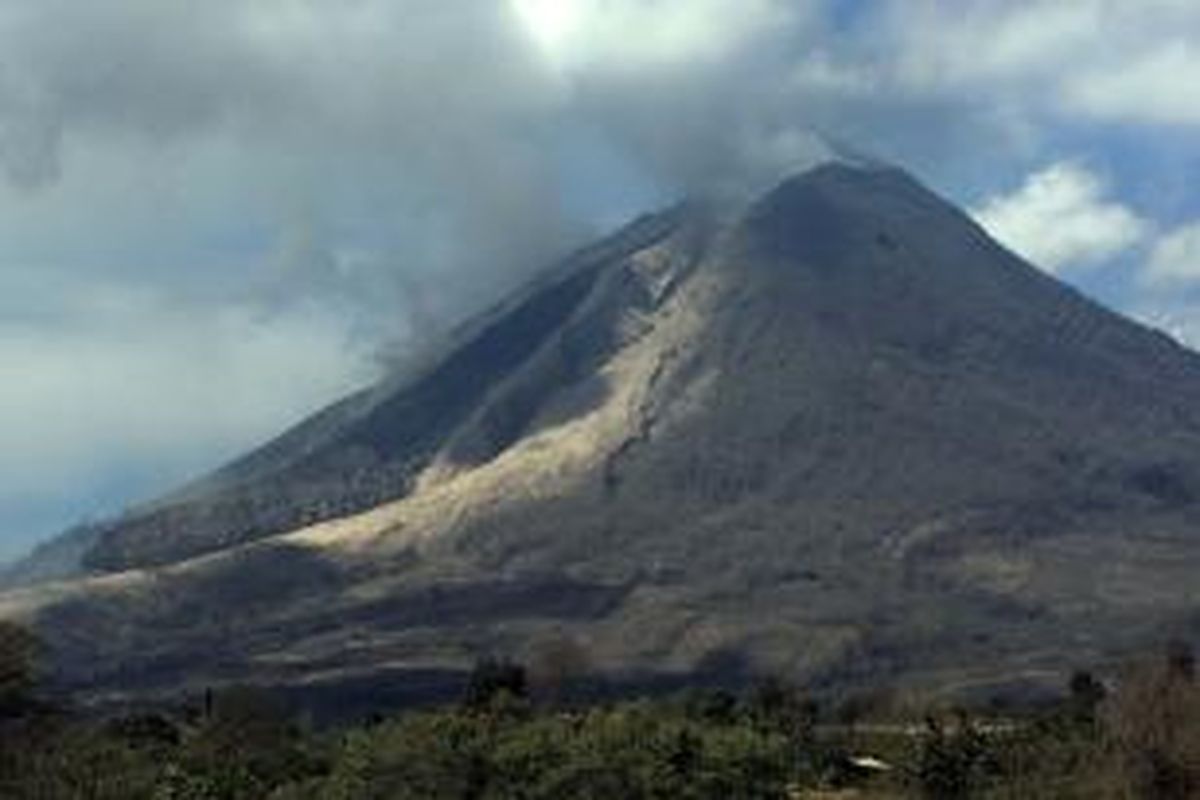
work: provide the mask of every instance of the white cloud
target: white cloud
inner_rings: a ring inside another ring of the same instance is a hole
[[[1200,222],[1196,222],[1171,231],[1163,236],[1155,245],[1142,275],[1147,284],[1159,286],[1200,283]]]
[[[722,60],[746,43],[776,28],[793,23],[799,6],[772,0],[586,0],[510,0],[516,14],[545,57],[559,70],[642,71],[655,68],[693,66],[699,61]]]
[[[1040,73],[1059,70],[1078,53],[1093,45],[1103,12],[1099,3],[1082,0],[1072,3],[1036,1],[1020,3],[967,0],[956,4],[952,13],[942,3],[895,0],[887,5],[885,38],[890,44],[901,81],[914,88],[959,87],[982,83],[1001,84],[1019,81]]]
[[[1064,94],[1070,106],[1097,117],[1148,123],[1200,125],[1200,53],[1191,41],[1177,40],[1156,46],[1152,51],[1138,54],[1116,68],[1099,69],[1077,76],[1070,76],[1065,83]]]
[[[1132,315],[1148,324],[1169,334],[1179,342],[1200,352],[1200,220],[1166,231],[1155,241],[1138,273],[1129,300]]]
[[[1142,298],[1129,309],[1130,316],[1149,326],[1165,333],[1181,344],[1195,350],[1200,350],[1200,303],[1189,302],[1187,298]]]
[[[995,238],[1031,262],[1051,272],[1072,268],[1096,266],[1139,243],[1147,234],[1148,224],[1130,209],[1108,198],[1107,186],[1098,176],[1077,164],[1062,161],[1031,175],[1014,194],[989,198],[975,213],[976,218]]]
[[[1086,118],[1148,124],[1200,124],[1200,57],[1195,44],[1200,34],[1200,4],[1186,0],[1149,0],[1133,3],[1111,0],[1032,0],[1016,3],[1005,0],[962,0],[952,6],[930,0],[891,0],[882,19],[879,45],[886,54],[881,61],[906,91],[984,97],[990,101],[1019,105],[1029,114],[1070,119]]]
[[[352,357],[342,325],[309,308],[267,318],[247,308],[191,307],[153,293],[126,287],[92,287],[87,293],[63,298],[62,308],[47,311],[48,316],[66,315],[49,326],[39,317],[0,320],[0,475],[0,502],[29,502],[44,494],[59,496],[68,485],[85,485],[107,471],[128,469],[131,464],[156,464],[177,477],[180,471],[196,470],[233,455],[249,443],[267,438],[301,417],[369,379],[369,359]]]

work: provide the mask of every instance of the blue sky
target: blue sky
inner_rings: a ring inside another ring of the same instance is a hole
[[[0,477],[0,557],[14,554],[81,517],[116,512],[260,442],[306,413],[418,353],[450,325],[551,259],[630,215],[690,193],[744,198],[828,156],[827,139],[900,164],[975,214],[996,236],[1049,271],[1124,311],[1200,344],[1200,4],[1191,0],[877,0],[355,0],[333,4],[311,0],[0,0]]]

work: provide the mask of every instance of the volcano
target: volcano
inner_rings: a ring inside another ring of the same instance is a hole
[[[694,203],[649,216],[555,266],[496,307],[462,326],[438,356],[334,405],[246,457],[118,520],[77,531],[42,553],[72,553],[72,574],[0,595],[0,613],[29,619],[54,646],[63,685],[108,697],[243,681],[323,689],[439,680],[488,653],[528,658],[549,642],[569,640],[596,674],[645,677],[785,675],[817,685],[885,681],[962,688],[1054,679],[1068,666],[1101,663],[1153,641],[1200,632],[1200,355],[1087,299],[1005,250],[964,214],[897,168],[832,163],[803,173],[736,211]]]

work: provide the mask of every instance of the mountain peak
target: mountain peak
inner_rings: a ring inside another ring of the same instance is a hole
[[[788,177],[752,205],[750,217],[777,217],[780,222],[795,223],[803,222],[807,214],[819,203],[838,208],[850,214],[870,213],[874,208],[877,212],[893,204],[904,203],[927,207],[946,204],[902,169],[885,165],[848,163],[840,161],[831,161]]]
[[[89,566],[118,575],[39,595],[47,631],[75,654],[69,676],[109,685],[138,678],[171,687],[184,663],[193,682],[245,679],[228,665],[262,665],[258,680],[298,680],[403,665],[460,669],[471,654],[499,649],[519,654],[569,626],[600,664],[654,675],[733,664],[739,669],[831,680],[873,670],[895,673],[965,670],[996,678],[1008,669],[1055,668],[1089,658],[1060,634],[1065,628],[1107,648],[1136,644],[1195,613],[1187,578],[1200,564],[1200,359],[1083,298],[1000,247],[961,212],[895,168],[832,163],[789,178],[734,219],[683,211],[648,217],[564,262],[472,324],[431,367],[330,408],[195,490],[83,536]],[[1165,563],[1180,576],[1177,589],[1158,577]]]
[[[751,205],[742,222],[742,237],[748,249],[774,261],[806,264],[827,273],[860,265],[873,252],[892,265],[904,257],[903,242],[907,241],[919,250],[934,239],[962,240],[975,234],[961,213],[902,170],[893,167],[830,162],[789,178]]]

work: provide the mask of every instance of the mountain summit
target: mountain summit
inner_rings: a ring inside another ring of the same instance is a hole
[[[599,673],[651,676],[704,673],[727,678],[777,672],[825,683],[887,676],[961,685],[1031,679],[1200,626],[1193,576],[1200,559],[1200,356],[1091,302],[1003,249],[962,213],[897,169],[829,164],[787,181],[736,215],[688,205],[643,220],[575,255],[461,330],[440,359],[345,400],[204,480],[74,540],[89,576],[0,595],[0,612],[32,617],[63,655],[65,683],[102,690],[161,690],[238,680],[328,686],[461,669],[480,653],[530,654],[545,642],[568,636]]]

